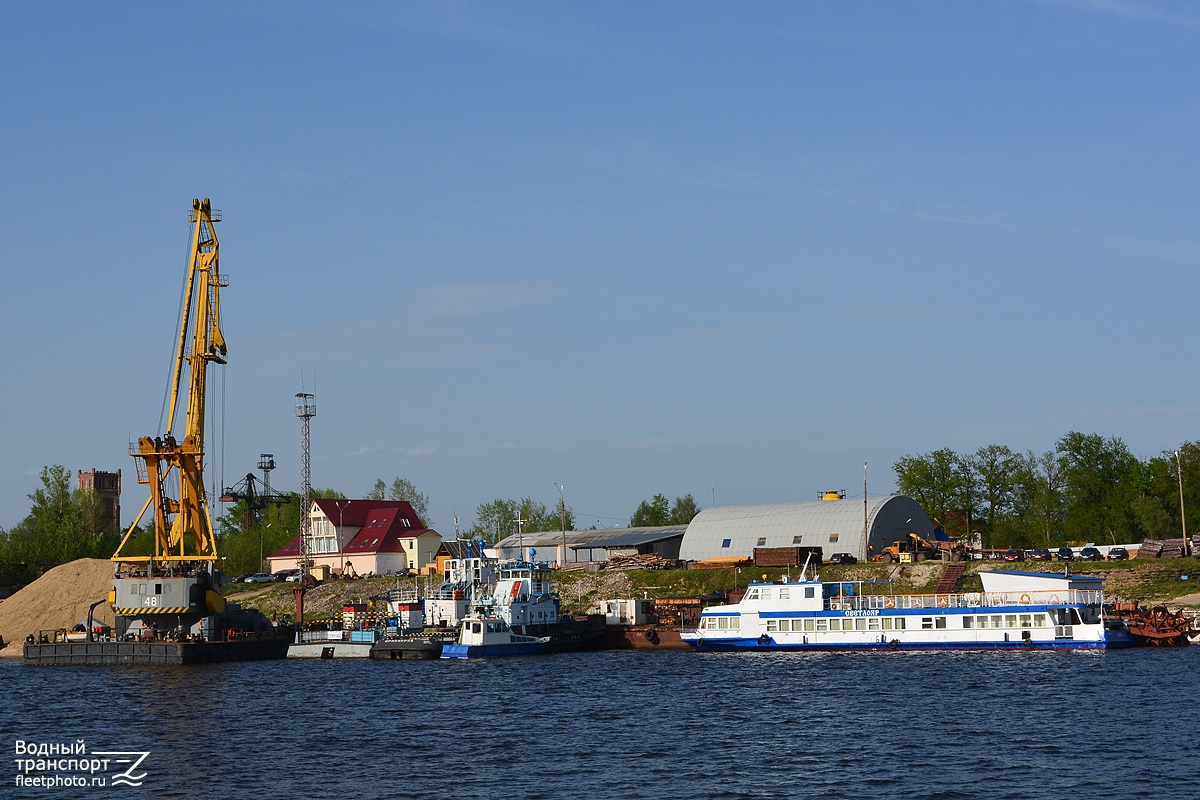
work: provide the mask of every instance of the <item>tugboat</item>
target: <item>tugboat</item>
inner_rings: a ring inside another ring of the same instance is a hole
[[[544,653],[549,637],[534,637],[515,634],[502,619],[493,616],[471,615],[462,620],[457,643],[443,645],[441,659],[460,659],[482,657],[531,655]]]
[[[605,628],[603,615],[563,618],[560,612],[561,602],[552,582],[552,572],[548,564],[516,559],[499,565],[495,582],[480,598],[472,613],[462,619],[457,644],[443,646],[442,658],[451,658],[575,651],[603,648]]]

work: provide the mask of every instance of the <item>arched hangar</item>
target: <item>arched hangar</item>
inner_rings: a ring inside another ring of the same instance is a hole
[[[894,541],[905,539],[910,531],[927,539],[932,537],[932,521],[916,501],[902,494],[868,499],[866,503],[849,499],[774,504],[721,506],[705,509],[689,523],[680,548],[680,559],[699,561],[717,558],[749,558],[756,547],[821,547],[825,559],[834,553],[846,552],[863,561]]]

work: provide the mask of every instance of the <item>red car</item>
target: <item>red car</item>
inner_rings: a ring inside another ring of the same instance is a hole
[[[1003,554],[1003,560],[1007,562],[1020,562],[1025,560],[1025,554],[1023,550],[1014,548],[1015,549],[1010,549]]]

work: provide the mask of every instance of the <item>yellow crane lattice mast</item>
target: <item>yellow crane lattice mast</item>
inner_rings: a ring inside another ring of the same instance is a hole
[[[206,377],[208,362],[225,363],[226,344],[220,329],[219,292],[227,284],[218,271],[219,247],[213,224],[220,221],[220,212],[213,212],[208,199],[193,199],[191,221],[195,222],[173,373],[167,431],[162,436],[141,436],[132,455],[137,462],[138,483],[149,484],[151,495],[129,531],[133,531],[149,508],[154,507],[155,555],[151,556],[122,555],[130,536],[128,532],[112,558],[113,562],[143,562],[151,560],[158,565],[173,562],[215,562],[218,557],[203,476]],[[188,396],[182,441],[173,434],[183,373],[188,372]],[[173,474],[177,483],[177,498],[169,491]],[[192,344],[188,352],[189,330]]]

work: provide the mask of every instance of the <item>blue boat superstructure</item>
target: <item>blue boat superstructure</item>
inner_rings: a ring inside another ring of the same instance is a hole
[[[880,582],[823,582],[818,579],[750,584],[741,602],[704,609],[699,627],[682,631],[681,639],[698,650],[736,651],[757,650],[830,651],[1060,649],[1103,649],[1131,646],[1134,642],[1123,622],[1104,617],[1102,578],[1025,572],[980,571],[984,591],[927,595],[876,591]]]

